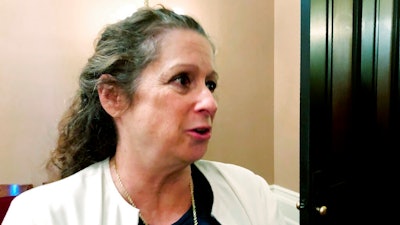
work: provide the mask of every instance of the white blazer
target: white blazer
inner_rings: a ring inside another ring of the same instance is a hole
[[[138,224],[139,210],[133,207],[122,198],[113,182],[109,167],[109,158],[90,166],[64,179],[44,185],[38,186],[22,193],[13,200],[1,225],[124,225]],[[200,160],[194,163],[204,175],[210,184],[214,195],[214,201],[212,211],[213,216],[223,225],[284,225],[284,219],[278,208],[277,201],[268,184],[262,177],[255,174],[249,170],[235,165],[205,160]]]

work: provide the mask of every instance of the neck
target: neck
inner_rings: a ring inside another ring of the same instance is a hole
[[[141,215],[148,224],[160,223],[160,221],[163,221],[167,224],[171,224],[178,220],[193,204],[190,185],[191,183],[191,176],[190,165],[181,171],[169,174],[167,174],[160,172],[159,176],[152,176],[147,173],[141,173],[123,164],[119,164],[117,160],[113,159],[110,162],[111,173],[115,184],[122,196],[131,204],[140,209]],[[148,177],[152,177],[152,179],[148,179]]]

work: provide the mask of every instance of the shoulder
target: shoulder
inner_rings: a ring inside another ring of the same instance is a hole
[[[212,187],[214,191],[221,190],[225,190],[229,189],[237,193],[245,193],[271,191],[268,183],[264,178],[250,170],[244,167],[235,164],[204,160],[200,160],[195,163],[196,167],[199,169],[209,182]]]
[[[93,202],[99,201],[104,185],[102,185],[105,175],[105,160],[94,164],[68,177],[54,182],[38,186],[22,193],[14,198],[7,213],[10,220],[21,220],[24,218],[18,218],[21,211],[23,211],[27,218],[34,219],[32,218],[41,219],[48,218],[43,215],[49,215],[55,213],[61,213],[78,206],[78,208],[84,208],[86,200]],[[74,206],[69,208],[64,206]]]
[[[194,163],[198,169],[202,172],[210,184],[214,195],[213,213],[222,224],[231,224],[236,223],[230,219],[235,218],[235,221],[242,220],[243,224],[249,224],[248,220],[252,220],[251,224],[284,224],[278,221],[282,220],[278,207],[276,198],[272,192],[268,183],[264,178],[249,169],[238,165],[227,163],[203,160],[200,160]],[[231,211],[236,213],[232,218],[226,218],[226,211]]]
[[[243,179],[246,180],[253,180],[258,182],[262,181],[262,182],[266,181],[260,176],[249,169],[241,166],[229,163],[220,162],[216,161],[204,160],[200,160],[195,163],[195,164],[203,174],[207,177],[207,176],[216,177],[224,177],[227,179],[239,180],[243,181]]]
[[[39,194],[39,192],[43,192],[48,194],[53,193],[57,195],[62,191],[65,195],[69,195],[66,193],[73,193],[73,191],[78,191],[81,193],[90,192],[95,185],[101,187],[101,184],[106,176],[108,175],[107,170],[108,172],[108,160],[104,160],[99,162],[95,163],[76,173],[70,176],[60,180],[40,186],[33,188],[31,194]]]

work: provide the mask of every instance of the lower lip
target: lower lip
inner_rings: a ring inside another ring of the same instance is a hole
[[[204,141],[210,140],[209,139],[211,138],[211,132],[209,132],[202,134],[192,131],[187,132],[190,133],[188,134],[197,140]]]

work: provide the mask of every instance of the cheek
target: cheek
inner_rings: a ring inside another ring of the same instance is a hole
[[[182,133],[189,127],[188,123],[189,117],[189,108],[187,104],[185,104],[181,101],[173,102],[175,101],[170,101],[159,104],[157,110],[154,111],[152,118],[148,118],[152,121],[149,123],[151,123],[155,133],[158,133],[158,135],[163,136],[159,138],[162,138],[174,142],[182,137]]]
[[[184,105],[179,102],[180,101],[175,101],[171,98],[165,96],[162,98],[150,98],[144,99],[138,104],[134,105],[135,116],[135,120],[139,123],[142,128],[147,129],[152,133],[168,132],[168,131],[176,129],[180,126],[182,120],[184,120],[185,114]]]
[[[170,88],[157,86],[158,87],[153,87],[150,85],[144,85],[140,87],[146,86],[147,88],[138,91],[134,97],[132,107],[135,112],[134,120],[136,120],[140,125],[142,129],[145,129],[152,133],[164,133],[163,135],[173,135],[171,134],[164,134],[167,132],[176,131],[182,127],[189,116],[192,98],[193,97],[178,94],[173,92]]]

